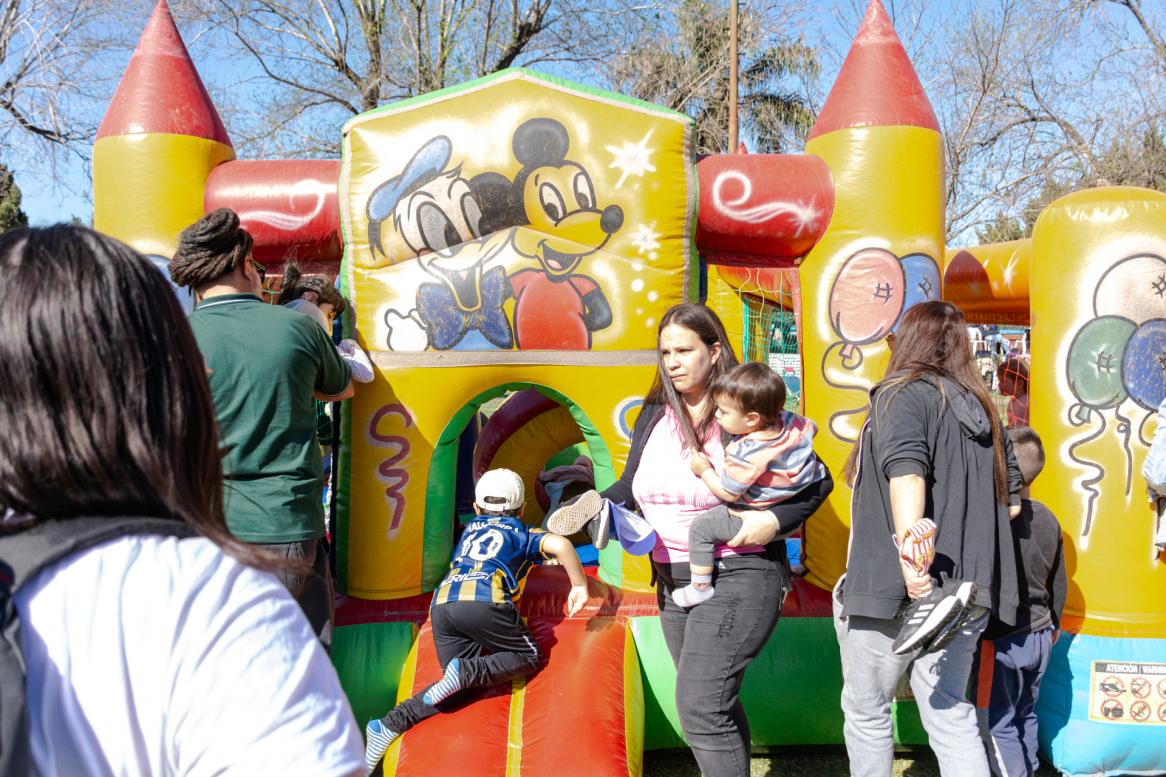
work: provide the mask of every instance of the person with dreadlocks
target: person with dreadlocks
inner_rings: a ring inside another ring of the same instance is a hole
[[[184,230],[168,269],[176,285],[193,288],[198,303],[188,319],[205,361],[219,425],[220,446],[224,451],[224,501],[228,528],[237,539],[262,546],[295,562],[281,576],[324,644],[330,644],[333,594],[324,541],[323,478],[321,454],[316,442],[313,400],[338,401],[353,396],[351,373],[322,329],[303,315],[261,301],[261,267],[252,256],[252,239],[232,210],[218,208]]]

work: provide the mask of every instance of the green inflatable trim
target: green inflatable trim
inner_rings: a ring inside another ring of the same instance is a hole
[[[463,431],[481,405],[507,391],[517,391],[532,388],[566,407],[582,432],[593,461],[597,488],[604,489],[615,481],[611,455],[596,427],[577,404],[564,395],[547,387],[527,382],[513,382],[499,385],[475,396],[452,417],[438,439],[427,475],[422,564],[422,591],[429,591],[436,587],[447,571],[453,544],[453,523],[458,445]],[[618,571],[607,570],[618,580]]]
[[[555,467],[572,465],[579,456],[585,456],[590,458],[589,450],[586,443],[578,443],[567,447],[557,453],[548,460],[545,465],[545,469],[550,469]]]
[[[332,659],[342,686],[349,700],[357,722],[363,727],[364,722],[384,715],[395,705],[403,667],[419,630],[410,622],[391,622],[362,624],[335,628],[333,632]]]
[[[676,673],[664,640],[658,615],[630,618],[632,633],[638,654],[644,695],[644,751],[680,748],[686,747],[675,706],[675,687]]]
[[[662,116],[671,117],[691,126],[696,122],[687,114],[652,103],[628,96],[575,82],[522,67],[512,67],[462,83],[387,104],[354,116],[343,125],[342,133],[347,135],[353,125],[369,117],[423,104],[475,89],[491,82],[511,78],[519,74],[531,80],[539,81],[615,102],[622,103]]]
[[[695,302],[703,304],[708,300],[701,298],[700,287],[701,264],[702,260],[696,241],[695,236],[699,215],[699,173],[697,164],[688,164],[687,169],[689,191],[697,193],[691,200],[687,225],[691,238],[687,241],[689,246],[689,254],[686,265],[688,298],[684,302]],[[686,133],[686,146],[685,153],[688,160],[693,160],[692,139],[692,131]]]
[[[769,642],[747,670],[741,696],[749,720],[753,743],[758,746],[803,745],[843,745],[843,716],[840,704],[842,681],[839,652],[832,618],[797,618],[782,618]],[[675,706],[675,672],[657,616],[631,618],[632,631],[640,661],[645,703],[645,750],[671,749],[685,746]],[[892,712],[896,745],[926,745],[926,736],[919,721],[917,706],[911,699],[893,703]]]

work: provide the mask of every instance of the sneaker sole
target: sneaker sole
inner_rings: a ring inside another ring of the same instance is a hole
[[[966,581],[960,584],[955,594],[942,599],[927,613],[923,616],[923,620],[916,630],[900,644],[893,646],[892,652],[897,655],[905,655],[921,645],[930,642],[943,627],[959,617],[974,592],[974,583]]]
[[[547,529],[553,533],[568,537],[577,533],[593,518],[598,514],[602,505],[602,497],[594,490],[583,493],[574,503],[560,507],[547,519]]]

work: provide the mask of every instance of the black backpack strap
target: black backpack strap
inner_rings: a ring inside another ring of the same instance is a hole
[[[144,534],[184,537],[194,536],[198,533],[181,520],[143,517],[78,517],[67,519],[37,521],[28,528],[11,535],[0,535],[0,560],[7,568],[0,567],[0,584],[7,582],[13,592],[43,569],[73,554],[122,536]]]
[[[21,649],[20,623],[16,615],[13,593],[43,569],[76,553],[122,536],[145,534],[188,537],[198,534],[190,527],[180,520],[137,517],[80,517],[71,519],[39,521],[16,533],[0,536],[0,777],[23,777],[36,774],[30,752],[30,736],[25,694],[25,675],[27,669]]]

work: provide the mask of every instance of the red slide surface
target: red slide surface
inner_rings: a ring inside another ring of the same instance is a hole
[[[391,775],[467,775],[589,777],[639,774],[642,759],[643,723],[641,678],[627,617],[655,610],[654,598],[639,596],[630,597],[591,578],[591,602],[578,616],[568,619],[560,615],[568,585],[561,569],[540,568],[532,574],[520,607],[549,662],[537,674],[496,690],[450,714],[437,715],[409,731],[387,755],[385,773]],[[420,631],[415,671],[404,679],[412,694],[441,677],[428,622]]]

